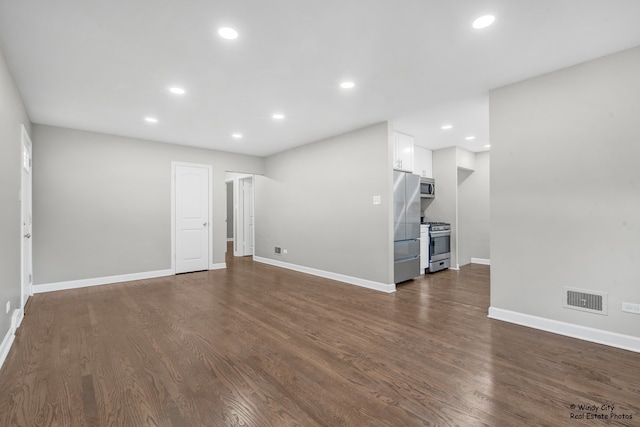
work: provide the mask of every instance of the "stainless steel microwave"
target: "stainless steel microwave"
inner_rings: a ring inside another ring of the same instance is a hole
[[[435,180],[431,178],[421,177],[420,180],[420,194],[421,198],[435,198]]]

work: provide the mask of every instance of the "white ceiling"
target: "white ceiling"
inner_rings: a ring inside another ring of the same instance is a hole
[[[460,138],[473,133],[478,139],[466,147],[478,152],[488,142],[487,93],[490,89],[618,51],[640,45],[640,1],[636,0],[276,0],[18,0],[0,0],[0,45],[20,89],[32,122],[263,156],[391,118],[397,129],[416,135],[417,144],[430,148],[467,143]],[[498,17],[494,25],[484,30],[473,30],[471,20],[488,12]],[[222,39],[215,33],[220,26],[233,26],[241,35],[235,42]],[[186,95],[178,97],[167,92],[173,84],[186,88]],[[353,90],[340,89],[338,83],[349,78],[357,84]],[[451,122],[455,128],[446,134],[439,129],[443,121]],[[160,122],[151,125],[142,120],[148,115],[155,115]],[[277,122],[270,117],[275,112],[283,112],[287,118]],[[245,135],[239,142],[230,137],[235,131]]]
[[[489,134],[489,99],[487,94],[467,99],[443,104],[437,107],[418,111],[392,121],[395,129],[404,133],[414,136],[414,144],[434,150],[454,146],[459,146],[474,152],[489,150],[490,141]],[[442,125],[450,125],[452,129],[442,129]],[[473,137],[472,141],[465,139]]]

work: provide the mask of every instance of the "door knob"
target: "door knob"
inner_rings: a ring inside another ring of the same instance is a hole
[[[28,233],[24,235],[25,238],[29,238],[32,236],[30,235],[32,234]]]
[[[205,223],[204,221],[203,226],[206,227],[208,223],[206,221]]]

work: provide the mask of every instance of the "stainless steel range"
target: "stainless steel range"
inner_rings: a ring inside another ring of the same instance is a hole
[[[450,245],[451,227],[449,223],[439,222],[427,222],[429,225],[429,261],[428,268],[430,273],[446,269],[450,267]]]

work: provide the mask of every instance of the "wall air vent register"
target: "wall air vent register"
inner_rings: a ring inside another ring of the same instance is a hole
[[[604,315],[608,315],[608,300],[607,293],[589,290],[564,287],[565,293],[563,307],[583,311]]]

